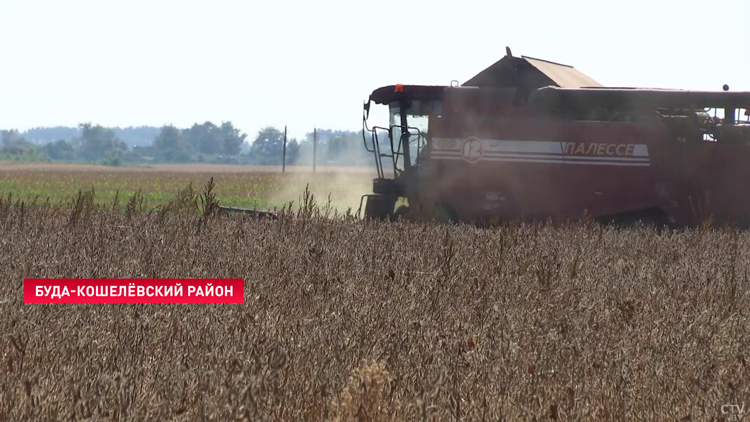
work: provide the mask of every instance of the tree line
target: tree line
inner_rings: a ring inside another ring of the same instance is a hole
[[[0,160],[34,161],[93,162],[116,166],[125,163],[153,162],[162,163],[212,163],[270,165],[281,165],[285,134],[284,129],[270,126],[260,129],[251,140],[230,122],[214,123],[206,122],[186,128],[178,128],[172,125],[166,125],[160,128],[146,126],[125,128],[116,128],[84,123],[75,128],[67,127],[34,128],[23,132],[16,130],[2,130],[0,142]],[[291,165],[312,165],[314,149],[318,165],[342,165],[351,166],[372,165],[374,159],[364,149],[361,132],[319,129],[305,135],[303,139],[288,138],[286,148],[286,164]],[[317,141],[317,148],[313,144],[314,137]]]

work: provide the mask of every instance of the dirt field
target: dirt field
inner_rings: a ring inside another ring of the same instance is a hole
[[[199,226],[200,216],[175,212],[127,215],[85,206],[76,211],[53,211],[1,203],[0,208],[0,314],[0,420],[243,420],[519,420],[686,421],[727,420],[721,406],[746,402],[750,396],[749,307],[750,236],[735,232],[697,231],[659,234],[644,229],[616,230],[593,225],[510,227],[483,230],[459,226],[377,224],[351,220],[332,220],[305,214],[273,221],[211,217]],[[240,277],[246,279],[246,303],[239,305],[24,305],[21,281],[26,277]]]

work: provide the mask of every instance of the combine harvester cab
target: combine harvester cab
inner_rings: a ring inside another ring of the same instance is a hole
[[[569,66],[526,57],[513,57],[508,49],[508,55],[461,86],[392,85],[375,90],[365,105],[363,134],[366,148],[374,154],[378,172],[372,194],[366,195],[365,217],[382,219],[415,213],[440,220],[472,222],[519,220],[526,221],[544,220],[565,221],[591,216],[601,221],[626,224],[640,221],[659,225],[692,226],[711,216],[719,225],[730,221],[742,227],[750,227],[750,201],[745,188],[750,179],[750,92],[704,91],[622,88],[606,88]],[[372,102],[389,107],[390,123],[388,127],[367,127]],[[384,166],[382,158],[390,158],[394,167]],[[409,203],[396,208],[398,201]]]

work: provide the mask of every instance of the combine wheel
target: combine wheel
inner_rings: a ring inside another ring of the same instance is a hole
[[[405,221],[413,221],[412,209],[407,206],[403,205],[397,208],[395,212],[392,216],[391,221],[397,221],[401,219]]]
[[[610,216],[597,218],[596,221],[602,225],[613,224],[614,226],[622,228],[640,226],[652,227],[660,231],[665,227],[670,226],[668,214],[662,210],[657,208],[653,208]]]
[[[393,208],[395,204],[395,199],[384,195],[375,194],[368,196],[366,201],[364,217],[370,219],[382,220],[387,218],[393,214]]]
[[[451,208],[441,203],[435,205],[433,212],[433,216],[434,220],[440,223],[447,224],[454,224],[458,222],[458,220],[455,215],[455,214]]]
[[[453,224],[458,222],[454,212],[448,207],[442,204],[437,204],[432,208],[432,212],[423,215],[411,207],[404,205],[398,207],[391,217],[391,221],[398,221],[399,219],[409,221],[421,221],[423,217],[441,224]]]

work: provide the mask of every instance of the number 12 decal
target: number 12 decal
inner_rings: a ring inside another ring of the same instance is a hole
[[[482,143],[480,139],[475,137],[471,137],[464,140],[462,147],[462,156],[467,162],[474,163],[478,162],[481,158],[483,154],[483,148]]]

